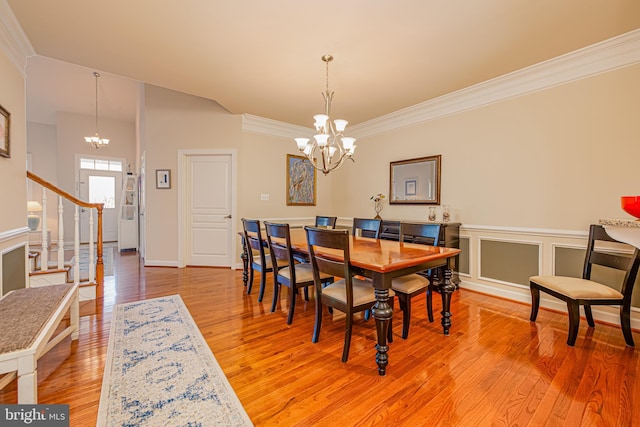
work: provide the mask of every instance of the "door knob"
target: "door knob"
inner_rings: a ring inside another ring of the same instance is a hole
[[[230,215],[228,215],[223,218],[228,219],[232,218],[233,217],[229,214]]]

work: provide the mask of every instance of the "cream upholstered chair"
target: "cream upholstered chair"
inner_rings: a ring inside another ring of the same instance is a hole
[[[433,278],[434,269],[428,271],[397,277],[392,280],[392,288],[398,297],[403,316],[402,338],[405,339],[408,337],[411,313],[411,299],[415,296],[427,292],[428,288],[433,285]],[[437,246],[439,240],[440,224],[432,224],[410,223],[402,222],[400,226],[399,240],[402,242],[409,241],[415,243],[427,244],[433,246]],[[429,303],[428,309],[431,307]]]
[[[323,308],[325,306],[339,310],[346,314],[346,326],[342,358],[342,362],[347,362],[349,353],[354,313],[371,309],[375,303],[376,299],[372,282],[359,279],[353,276],[351,268],[348,230],[331,230],[320,228],[305,227],[309,249],[310,258],[315,282],[316,298],[315,324],[312,340],[313,344],[318,342],[322,322]],[[321,254],[323,249],[338,250],[341,254],[341,260]],[[344,278],[324,286],[322,278],[326,274]],[[392,341],[392,327],[390,323],[388,331],[388,342]],[[394,292],[389,290],[389,301],[392,308]]]
[[[630,311],[633,288],[640,264],[640,251],[636,248],[633,257],[614,254],[601,248],[596,242],[600,241],[609,242],[618,242],[607,234],[603,227],[599,225],[591,225],[582,278],[558,276],[536,276],[530,277],[530,287],[532,298],[532,304],[530,320],[535,323],[538,313],[540,297],[540,291],[544,292],[566,302],[569,316],[569,328],[567,344],[573,346],[576,340],[580,321],[579,306],[584,306],[585,316],[590,327],[595,327],[591,309],[591,305],[619,305],[622,331],[627,345],[634,346],[630,323]],[[592,268],[594,264],[624,271],[624,278],[620,292],[604,284],[591,280]]]
[[[264,221],[267,236],[267,240],[273,263],[274,285],[274,291],[271,312],[275,312],[280,292],[281,286],[285,286],[289,288],[288,295],[288,301],[289,309],[288,313],[287,324],[292,324],[298,290],[304,287],[305,291],[305,297],[308,301],[308,293],[306,289],[314,284],[314,277],[312,267],[310,263],[299,263],[294,260],[291,244],[289,224],[277,224]],[[333,282],[333,276],[322,274],[320,280],[325,284]]]

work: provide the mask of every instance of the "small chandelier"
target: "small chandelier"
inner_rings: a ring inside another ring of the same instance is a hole
[[[337,119],[332,122],[330,116],[331,103],[334,93],[329,91],[328,76],[329,63],[334,59],[331,55],[324,55],[321,59],[326,63],[326,89],[323,93],[323,97],[325,102],[325,114],[314,115],[316,134],[313,141],[308,138],[295,138],[298,148],[307,158],[314,167],[322,172],[326,175],[331,171],[341,166],[347,158],[353,160],[352,156],[356,149],[355,138],[347,137],[342,135],[348,123],[346,120]]]
[[[95,120],[96,126],[95,124],[96,131],[94,136],[84,137],[85,141],[92,146],[97,149],[109,145],[109,139],[103,138],[100,137],[98,131],[98,78],[101,75],[97,72],[92,73],[95,77],[95,84],[96,100],[95,107],[96,111],[95,116]]]

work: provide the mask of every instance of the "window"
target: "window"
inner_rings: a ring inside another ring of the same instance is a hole
[[[89,176],[89,203],[103,203],[105,209],[115,209],[115,178],[106,176]]]
[[[122,162],[120,161],[104,160],[100,159],[80,158],[80,169],[101,170],[117,172],[122,172]]]

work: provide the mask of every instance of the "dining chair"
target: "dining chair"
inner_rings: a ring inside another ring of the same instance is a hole
[[[630,316],[631,300],[633,289],[640,264],[640,250],[636,248],[633,256],[615,254],[600,242],[620,242],[610,237],[601,225],[591,225],[585,259],[581,278],[561,276],[530,276],[530,289],[532,297],[532,303],[530,321],[535,322],[537,317],[541,291],[566,302],[569,316],[569,328],[567,342],[568,346],[574,346],[577,337],[580,320],[579,307],[584,306],[585,316],[590,327],[595,327],[591,309],[591,305],[619,305],[622,331],[627,345],[633,347],[634,343],[630,323]],[[594,264],[623,271],[624,275],[620,291],[597,281],[591,279]]]
[[[378,219],[374,219],[354,218],[353,223],[352,231],[354,236],[361,235],[362,237],[366,237],[378,239],[379,238],[382,226],[382,220]]]
[[[294,260],[294,253],[291,247],[290,229],[288,224],[278,224],[265,221],[265,227],[268,245],[273,263],[274,285],[273,299],[271,312],[275,312],[280,292],[281,286],[285,286],[289,288],[288,293],[288,313],[287,324],[292,324],[298,290],[302,288],[306,289],[314,284],[314,277],[312,267],[310,263],[299,263]],[[320,278],[321,282],[325,284],[333,282],[333,276],[322,274]],[[305,292],[305,298],[308,302],[308,292]]]
[[[315,227],[322,227],[334,229],[336,225],[337,219],[337,217],[333,216],[316,216],[315,223]]]
[[[411,299],[415,296],[423,293],[427,293],[427,298],[431,297],[431,291],[435,288],[434,283],[434,277],[435,269],[425,271],[398,277],[392,279],[392,288],[398,297],[401,310],[403,314],[403,318],[402,339],[408,338],[411,312]],[[399,242],[409,242],[434,246],[438,245],[440,230],[440,224],[432,224],[410,223],[402,222],[400,225]],[[426,308],[429,314],[431,306],[429,301]]]
[[[315,299],[316,308],[315,313],[315,321],[312,342],[317,343],[319,339],[323,314],[325,306],[339,310],[346,314],[346,326],[342,357],[342,362],[347,362],[349,354],[354,313],[371,309],[376,302],[374,289],[371,281],[361,280],[355,277],[351,266],[348,230],[330,230],[321,228],[305,227],[316,292]],[[323,275],[338,276],[343,278],[325,286],[322,279]],[[392,343],[392,326],[390,321],[387,340]],[[389,289],[389,303],[393,309],[393,300],[394,292]],[[327,249],[331,251],[329,256]]]
[[[260,285],[258,301],[262,302],[266,285],[266,281],[267,273],[273,271],[273,267],[270,254],[265,246],[264,241],[262,237],[260,221],[256,220],[242,218],[244,239],[248,258],[248,269],[249,277],[248,279],[247,294],[251,293],[255,271],[260,272]],[[285,266],[284,259],[279,265]]]

